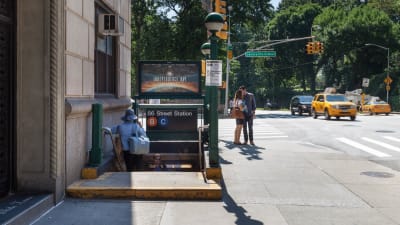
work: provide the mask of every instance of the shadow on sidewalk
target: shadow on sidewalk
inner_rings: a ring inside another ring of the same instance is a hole
[[[219,141],[224,143],[226,148],[230,150],[237,149],[239,149],[241,155],[247,156],[246,158],[249,160],[262,160],[263,158],[259,155],[263,153],[259,150],[266,150],[266,148],[256,146],[248,145],[234,145],[232,141],[220,140]]]
[[[223,179],[221,183],[223,187],[223,201],[225,204],[224,208],[228,211],[227,212],[235,214],[236,218],[237,218],[235,222],[236,225],[262,225],[264,224],[260,221],[252,219],[251,216],[245,214],[247,213],[246,209],[241,206],[239,206],[229,194],[226,188],[226,186]]]

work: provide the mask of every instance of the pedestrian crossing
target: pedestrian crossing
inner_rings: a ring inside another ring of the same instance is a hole
[[[288,136],[287,135],[276,128],[270,125],[266,124],[254,124],[253,129],[253,134],[254,140],[276,139],[284,138],[288,138]],[[221,126],[219,128],[219,139],[222,140],[226,140],[228,141],[233,140],[234,136],[234,131],[236,126],[233,122],[232,124]],[[242,140],[243,139],[243,135],[241,135]],[[243,130],[242,133],[240,134],[243,134]]]
[[[398,143],[400,142],[400,138],[392,136],[377,136],[373,138],[367,137],[360,137],[356,139],[352,139],[344,137],[335,138],[336,140],[348,146],[354,147],[356,149],[367,153],[374,156],[382,158],[389,157],[393,157],[394,154],[400,155],[400,148]]]

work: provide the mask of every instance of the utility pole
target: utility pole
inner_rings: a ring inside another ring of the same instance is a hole
[[[227,55],[226,74],[226,83],[225,94],[225,98],[224,115],[226,116],[228,115],[229,101],[229,83],[230,65],[230,51],[232,51],[231,47],[230,36],[231,36],[230,29],[231,26],[230,21],[230,13],[232,9],[232,6],[228,6],[228,32],[227,51]]]

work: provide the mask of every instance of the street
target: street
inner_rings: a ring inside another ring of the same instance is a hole
[[[219,120],[219,143],[224,192],[222,201],[143,201],[130,199],[118,200],[88,200],[68,198],[34,223],[36,225],[61,224],[65,225],[94,224],[98,225],[117,224],[146,225],[171,225],[182,224],[199,225],[210,224],[225,225],[229,224],[246,225],[375,225],[400,225],[400,216],[397,210],[400,208],[399,135],[398,127],[400,115],[378,116],[359,115],[355,121],[351,121],[347,118],[327,121],[321,117],[316,119],[306,116],[292,116],[288,111],[257,111],[257,117],[254,121],[255,141],[256,146],[232,144],[235,121],[227,118]]]
[[[350,121],[348,117],[343,117],[338,120],[334,119],[326,120],[321,116],[314,120],[311,116],[292,116],[289,112],[281,111],[258,111],[258,117],[262,120],[254,120],[255,139],[282,139],[286,141],[292,141],[298,144],[311,146],[309,148],[324,148],[345,153],[352,156],[363,157],[390,167],[400,172],[400,137],[398,125],[400,122],[400,114],[392,114],[388,116],[382,115],[371,116],[366,114],[358,114],[356,121]],[[275,133],[267,133],[268,125]]]

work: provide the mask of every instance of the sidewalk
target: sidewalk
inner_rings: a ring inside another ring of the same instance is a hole
[[[400,173],[364,159],[350,156],[339,152],[310,145],[302,144],[286,140],[283,144],[281,140],[259,140],[256,144],[263,147],[237,146],[223,142],[219,142],[224,190],[222,201],[154,201],[120,200],[85,200],[68,198],[62,203],[36,221],[33,225],[70,225],[91,225],[129,224],[138,225],[203,225],[207,224],[220,225],[238,224],[243,225],[355,225],[400,225]],[[225,120],[220,120],[222,127]]]

